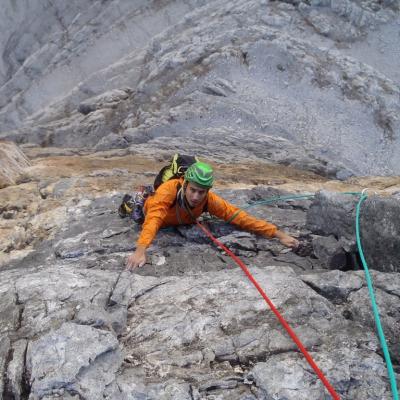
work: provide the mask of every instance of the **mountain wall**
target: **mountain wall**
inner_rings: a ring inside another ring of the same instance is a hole
[[[145,0],[2,0],[0,16],[0,400],[97,400],[318,400],[331,398],[305,359],[241,270],[193,225],[161,230],[148,250],[147,265],[130,272],[125,269],[126,259],[135,250],[140,228],[128,218],[120,219],[117,210],[123,196],[152,181],[175,152],[197,155],[215,168],[215,192],[258,218],[268,220],[300,240],[300,247],[291,251],[274,239],[257,236],[205,214],[202,222],[246,264],[314,358],[342,400],[388,400],[392,397],[355,238],[356,207],[363,189],[369,187],[360,215],[361,236],[397,381],[400,373],[399,253],[400,133],[400,6],[398,0]],[[306,193],[316,195],[282,201],[275,198]]]
[[[26,8],[8,0],[2,16],[6,30],[3,41],[0,98],[0,137],[49,146],[107,149],[132,147],[132,152],[147,153],[151,147],[171,151],[179,143],[182,148],[195,147],[204,155],[213,147],[213,158],[226,159],[228,153],[240,158],[276,162],[313,171],[342,179],[352,175],[390,175],[399,173],[399,45],[399,6],[397,1],[352,1],[346,0],[302,2],[258,1],[165,1],[137,2],[115,0],[103,2],[53,2],[44,7],[32,2]],[[29,26],[29,35],[18,29],[19,25]]]

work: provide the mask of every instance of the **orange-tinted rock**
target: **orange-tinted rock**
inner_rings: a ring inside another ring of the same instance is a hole
[[[30,166],[29,160],[19,148],[18,146],[11,142],[0,142],[0,189],[16,183],[23,173],[26,168]]]

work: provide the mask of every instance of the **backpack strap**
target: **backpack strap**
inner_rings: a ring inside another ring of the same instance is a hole
[[[164,173],[170,168],[169,164],[168,166],[164,166],[160,171],[156,177],[153,185],[155,190],[163,183],[163,179]]]
[[[173,202],[170,207],[170,208],[175,207],[177,204],[182,205],[179,203],[182,203],[182,200],[179,200],[179,198],[181,195],[182,184],[181,186],[180,182],[177,186],[177,190],[175,198]]]

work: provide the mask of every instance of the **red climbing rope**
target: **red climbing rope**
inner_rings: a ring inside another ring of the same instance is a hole
[[[323,383],[334,400],[340,400],[339,396],[322,372],[318,367],[315,362],[293,330],[279,312],[250,272],[244,263],[224,245],[213,236],[203,225],[196,221],[197,224],[202,230],[211,240],[225,251],[241,268],[262,296],[292,339],[296,344],[305,357],[308,362]]]

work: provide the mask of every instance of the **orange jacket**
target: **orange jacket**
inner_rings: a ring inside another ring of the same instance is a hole
[[[159,186],[155,194],[147,199],[144,206],[145,220],[137,244],[146,247],[150,245],[160,228],[177,225],[194,223],[193,219],[187,211],[176,203],[176,198],[179,185],[183,186],[183,178],[170,180]],[[202,213],[207,202],[207,210],[210,214],[226,221],[230,220],[233,215],[240,210],[211,191],[209,191],[207,196],[203,202],[191,210],[192,215],[197,219]],[[265,221],[257,219],[252,216],[241,210],[231,222],[244,230],[250,231],[268,237],[274,237],[277,230],[276,226]]]

